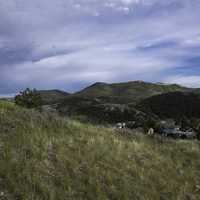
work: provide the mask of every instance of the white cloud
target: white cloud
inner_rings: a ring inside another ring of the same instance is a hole
[[[125,7],[121,6],[115,9],[118,9],[116,10],[123,12],[127,14],[130,12],[130,8],[129,7]]]
[[[200,76],[197,76],[193,75],[195,76],[180,75],[176,75],[174,76],[168,77],[164,79],[164,82],[169,83],[175,83],[185,86],[195,88],[200,88]]]
[[[121,0],[121,2],[128,5],[131,4],[136,3],[136,4],[140,2],[142,0]]]

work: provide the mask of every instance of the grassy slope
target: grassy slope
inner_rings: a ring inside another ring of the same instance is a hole
[[[52,104],[57,103],[61,101],[66,98],[69,94],[69,93],[63,91],[57,90],[39,90],[38,92],[40,95],[45,105],[46,104]]]
[[[188,90],[188,89],[178,85],[174,84],[170,85],[166,85],[150,83],[139,81],[131,81],[133,82],[118,83],[110,84],[102,83],[98,83],[94,84],[75,94],[76,95],[84,97],[104,97],[108,102],[110,98],[110,100],[116,103],[132,103],[137,102],[142,99],[143,99],[156,95],[169,92],[180,91],[184,91]]]
[[[0,199],[41,200],[86,199],[97,199],[101,200],[108,199],[121,199],[169,200],[200,199],[200,144],[196,141],[175,141],[169,140],[163,141],[143,136],[126,137],[118,135],[111,129],[100,127],[95,127],[91,125],[68,120],[53,116],[19,108],[10,103],[0,102]]]

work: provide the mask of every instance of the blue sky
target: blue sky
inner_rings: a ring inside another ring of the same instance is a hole
[[[85,0],[1,0],[0,5],[0,95],[12,94],[26,87],[45,89],[57,88],[72,91],[78,90],[85,86],[94,82],[118,82],[134,80],[140,80],[156,82],[176,83],[191,87],[200,87],[200,0],[194,0]]]

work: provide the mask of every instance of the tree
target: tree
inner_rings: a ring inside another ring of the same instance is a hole
[[[20,106],[22,106],[28,108],[33,108],[40,109],[40,108],[42,104],[42,99],[40,95],[37,91],[36,89],[31,90],[31,89],[28,88],[26,89],[25,90],[20,92],[19,95],[15,96],[15,103]]]
[[[189,119],[185,116],[183,116],[181,120],[181,128],[184,130],[190,129],[191,128],[191,124]]]
[[[199,141],[200,139],[200,127],[197,131],[196,129],[196,135],[197,133],[196,137]]]

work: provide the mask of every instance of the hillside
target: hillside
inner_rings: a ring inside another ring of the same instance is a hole
[[[43,102],[43,104],[54,104],[60,102],[69,95],[69,93],[59,90],[39,90],[38,92],[42,98]]]
[[[158,84],[150,83],[139,81],[132,81],[134,82],[120,83],[111,84],[103,83],[96,83],[86,88],[81,91],[71,95],[67,96],[64,100],[59,103],[57,108],[61,114],[66,115],[79,115],[84,116],[91,121],[100,122],[111,123],[115,123],[125,121],[139,121],[138,117],[144,122],[144,114],[140,112],[139,109],[135,108],[135,105],[141,101],[150,97],[171,92],[183,92],[193,90],[175,84],[171,85]],[[146,110],[141,110],[144,112]],[[137,114],[139,112],[139,117]]]
[[[130,199],[147,200],[145,199],[153,200],[168,199],[172,200],[183,199],[187,199],[200,200],[200,173],[199,169],[200,163],[200,144],[196,141],[178,141],[167,139],[153,138],[138,134],[128,135],[122,135],[110,128],[85,124],[59,117],[53,114],[41,113],[31,110],[27,110],[16,106],[12,103],[4,102],[0,101],[0,199],[13,200],[42,200],[85,199],[89,200],[118,199],[128,200]]]
[[[184,116],[188,118],[200,118],[200,94],[196,91],[192,92],[172,92],[170,93],[162,94],[148,98],[140,102],[137,106],[137,108],[146,112],[147,113],[153,113],[163,118],[179,118]]]
[[[118,104],[106,102],[102,101],[102,99],[96,98],[90,98],[75,96],[68,96],[68,97],[64,99],[64,101],[57,106],[57,111],[58,109],[59,113],[65,116],[81,116],[92,122],[99,123],[116,123],[122,121],[127,121],[136,120],[136,117],[138,122],[139,118],[138,112],[142,118],[144,114],[134,108],[124,104]]]
[[[77,96],[85,97],[90,98],[99,98],[105,102],[116,103],[120,103],[124,104],[129,103],[134,103],[146,98],[156,95],[164,93],[179,91],[186,91],[190,89],[174,84],[170,85],[142,82],[144,81],[131,81],[133,82],[119,83],[110,84],[104,83],[96,83],[90,86],[75,94]]]

